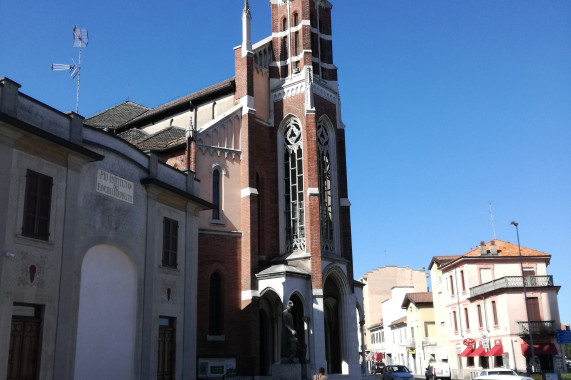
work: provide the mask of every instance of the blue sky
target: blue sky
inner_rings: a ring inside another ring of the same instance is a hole
[[[339,68],[343,118],[346,125],[350,199],[352,206],[353,248],[356,278],[380,265],[427,267],[433,255],[463,254],[483,240],[493,239],[489,208],[491,201],[497,239],[516,242],[516,233],[509,221],[518,220],[522,245],[552,254],[549,272],[560,287],[559,304],[562,322],[571,323],[571,255],[571,129],[571,0],[432,0],[333,0],[334,62]],[[21,91],[63,111],[75,110],[76,83],[64,72],[51,72],[50,64],[77,61],[77,49],[72,47],[72,25],[89,29],[90,43],[83,51],[79,112],[87,117],[128,99],[151,108],[233,76],[233,47],[241,43],[241,0],[197,1],[67,1],[0,0],[0,76],[7,76],[22,85]],[[253,17],[253,41],[270,35],[269,0],[250,0]]]

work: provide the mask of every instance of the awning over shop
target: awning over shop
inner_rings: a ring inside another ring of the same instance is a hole
[[[482,356],[486,356],[485,349],[481,346],[480,346],[469,355],[471,357]]]
[[[502,356],[503,352],[503,346],[501,345],[497,345],[495,346],[489,350],[488,351],[485,356]]]
[[[535,355],[557,355],[558,353],[557,349],[555,345],[551,343],[547,344],[541,344],[533,345]],[[525,356],[531,356],[531,348],[529,344],[522,343],[521,347],[522,353]]]
[[[470,354],[474,351],[472,346],[468,346],[463,352],[458,355],[461,357],[468,357],[472,355]]]

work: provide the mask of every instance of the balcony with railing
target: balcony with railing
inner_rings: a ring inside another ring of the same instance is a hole
[[[556,334],[557,327],[554,320],[548,321],[530,321],[529,323],[526,321],[518,321],[519,331],[519,337],[529,336],[530,332],[534,335],[550,335],[552,336]]]
[[[412,348],[416,347],[416,343],[415,339],[404,339],[406,340],[402,341],[400,345],[408,348]]]
[[[423,346],[433,346],[437,345],[437,338],[433,337],[425,337],[423,340]]]
[[[546,275],[544,276],[508,276],[504,277],[470,288],[470,297],[474,297],[498,290],[502,289],[517,288],[522,288],[525,283],[526,288],[553,287],[553,275]]]

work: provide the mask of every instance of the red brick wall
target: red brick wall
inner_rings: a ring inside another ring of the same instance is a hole
[[[256,302],[242,310],[240,286],[241,267],[240,262],[241,246],[241,240],[240,236],[215,235],[199,233],[198,250],[199,254],[198,265],[197,344],[198,358],[237,358],[238,373],[243,375],[257,373],[259,365],[257,359],[259,346],[257,342],[258,328],[258,307]],[[209,284],[210,274],[217,272],[222,276],[224,297],[223,308],[223,333],[225,337],[224,341],[208,341],[207,336],[209,328]]]

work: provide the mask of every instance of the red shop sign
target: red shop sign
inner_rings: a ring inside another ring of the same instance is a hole
[[[463,340],[463,344],[466,346],[474,346],[476,345],[476,341],[475,340],[471,338],[468,338]]]

